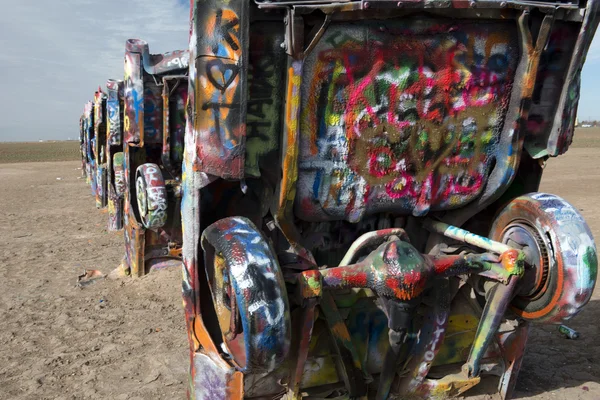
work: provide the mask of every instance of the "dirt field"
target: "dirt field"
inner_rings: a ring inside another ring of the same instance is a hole
[[[9,142],[0,143],[0,164],[7,163],[39,162],[81,160],[79,141],[46,141],[44,142],[17,142],[13,143]]]
[[[0,181],[3,189],[0,196],[0,306],[0,399],[184,399],[188,364],[187,343],[180,292],[181,272],[175,270],[159,271],[141,279],[107,280],[81,288],[76,287],[77,276],[85,269],[98,269],[107,274],[119,264],[124,249],[121,234],[106,232],[106,214],[95,209],[89,188],[81,177],[77,152],[72,161],[7,164],[0,165]],[[600,289],[597,289],[591,303],[570,325],[581,333],[580,340],[567,340],[554,327],[536,327],[531,337],[518,385],[517,399],[600,399]],[[600,237],[600,131],[589,129],[578,131],[577,141],[567,155],[548,162],[541,190],[561,195],[581,209],[596,238]],[[16,149],[29,150],[21,144],[0,144],[0,161],[23,160],[24,154],[11,154]],[[56,159],[56,154],[70,154],[71,150],[59,150],[50,156],[39,150],[37,160]],[[471,398],[484,399],[489,397],[483,395]]]

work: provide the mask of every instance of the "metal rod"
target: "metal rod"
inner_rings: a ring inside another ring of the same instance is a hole
[[[428,230],[456,240],[476,246],[483,249],[491,251],[495,253],[501,254],[509,250],[513,250],[510,246],[472,233],[462,229],[442,222],[426,219],[424,222],[424,227]]]
[[[503,321],[504,315],[514,295],[517,284],[519,280],[518,277],[512,277],[507,285],[500,283],[495,284],[488,293],[486,302],[470,352],[467,363],[463,365],[463,371],[467,372],[469,378],[475,377],[479,376],[481,364],[484,355]]]
[[[373,245],[377,246],[386,241],[389,237],[394,235],[399,237],[400,239],[408,242],[409,238],[404,229],[400,228],[390,228],[376,231],[368,232],[360,236],[357,240],[353,242],[339,265],[340,266],[347,266],[352,262],[357,253],[368,245]]]

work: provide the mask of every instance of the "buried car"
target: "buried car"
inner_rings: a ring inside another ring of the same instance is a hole
[[[596,281],[597,252],[590,230],[576,208],[554,194],[537,193],[545,160],[566,152],[572,139],[583,62],[598,23],[598,2],[490,1],[291,1],[194,0],[192,6],[188,111],[183,169],[183,295],[191,357],[189,397],[199,399],[286,398],[441,398],[462,394],[485,378],[495,379],[498,393],[508,399],[514,389],[531,323],[560,323],[574,317],[590,299]]]
[[[84,143],[83,144],[83,162],[85,165],[85,170],[86,180],[91,188],[92,195],[96,197],[97,183],[97,171],[96,167],[95,144],[94,111],[94,104],[92,101],[88,101],[85,105],[81,124],[83,132],[82,133]]]
[[[143,40],[131,39],[126,42],[124,96],[123,172],[124,230],[126,253],[121,268],[134,276],[141,276],[153,269],[181,265],[181,251],[182,239],[180,211],[181,197],[181,166],[183,155],[185,123],[185,106],[187,98],[188,51],[176,51],[163,54],[150,54],[148,44]],[[118,166],[118,159],[113,165]]]
[[[83,113],[79,120],[79,147],[81,159],[81,163],[82,177],[87,179],[86,168],[86,135],[84,127],[85,125],[85,117]]]
[[[100,86],[94,95],[93,109],[94,115],[94,130],[93,151],[95,158],[95,180],[96,184],[95,199],[97,208],[104,208],[107,204],[107,164],[106,155],[107,157],[106,144],[107,135],[106,128],[107,128],[106,113],[107,97]]]
[[[125,189],[123,142],[124,84],[122,80],[109,79],[106,84],[107,91],[106,110],[107,119],[106,138],[106,168],[107,190],[108,220],[108,230],[117,231],[123,228],[123,204]]]

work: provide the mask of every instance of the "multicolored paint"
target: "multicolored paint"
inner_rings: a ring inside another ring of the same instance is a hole
[[[249,50],[248,79],[248,95],[246,121],[246,133],[244,175],[250,177],[261,177],[261,168],[269,168],[270,163],[277,162],[280,139],[279,137],[282,121],[281,111],[284,99],[278,91],[282,87],[285,74],[286,55],[280,45],[284,39],[283,32],[278,23],[265,23],[254,27],[249,33],[252,45]]]
[[[499,214],[491,228],[491,236],[506,242],[510,240],[524,243],[518,238],[507,234],[513,221],[521,221],[530,231],[539,232],[538,241],[553,252],[542,259],[541,264],[544,274],[535,280],[530,292],[519,296],[512,302],[512,310],[524,319],[549,323],[558,323],[572,319],[590,299],[596,283],[598,264],[598,255],[592,234],[580,213],[573,206],[557,196],[543,193],[535,193],[516,198]]]
[[[123,228],[123,205],[124,183],[123,128],[123,116],[124,108],[123,95],[124,85],[123,81],[110,79],[106,82],[107,96],[106,108],[107,112],[106,169],[108,192],[108,230],[113,231],[119,230]]]
[[[198,158],[196,168],[203,172],[224,178],[239,179],[244,177],[246,129],[246,100],[247,86],[246,79],[242,79],[239,71],[245,71],[248,63],[246,45],[240,38],[243,35],[247,37],[248,23],[248,2],[241,0],[228,1],[227,6],[216,0],[202,1],[205,12],[196,16],[196,23],[206,30],[203,34],[191,37],[190,50],[194,47],[196,78],[193,109],[196,115],[193,128],[198,136],[197,147]]]
[[[165,186],[165,182],[159,168],[156,164],[146,163],[138,167],[136,174],[136,195],[139,214],[146,228],[160,228],[166,223],[167,217],[168,200]]]
[[[87,182],[91,186],[92,195],[96,197],[97,175],[96,165],[95,146],[94,111],[94,103],[90,101],[85,104],[84,109],[82,124],[84,139],[85,167],[87,180]]]
[[[122,267],[134,276],[141,276],[153,269],[181,265],[181,222],[179,218],[181,183],[180,170],[172,167],[182,161],[176,157],[183,146],[182,127],[182,109],[187,97],[187,88],[165,93],[167,98],[162,98],[166,82],[172,79],[186,83],[185,73],[188,67],[189,55],[188,51],[178,51],[162,54],[150,54],[148,43],[138,39],[131,39],[126,42],[125,62],[123,144],[123,184],[121,184],[120,171],[116,169],[115,191],[120,192],[123,187],[124,209],[124,232],[126,252]],[[166,141],[164,135],[165,127],[169,128]],[[178,106],[173,113],[171,104]]]
[[[86,169],[86,136],[84,127],[85,121],[85,117],[83,113],[79,121],[79,141],[80,145],[81,165],[82,177],[87,178]]]
[[[97,208],[104,208],[107,204],[107,180],[106,167],[107,163],[106,154],[107,132],[107,97],[100,87],[95,93],[93,106],[94,110],[94,150],[96,169],[96,191],[95,196]]]
[[[124,110],[123,103],[123,96],[124,84],[122,80],[109,79],[106,84],[107,92],[107,145],[112,146],[122,146],[123,132],[122,115]]]
[[[300,127],[299,170],[297,212],[309,220],[347,219],[356,223],[362,216],[391,208],[422,215],[431,210],[455,208],[467,203],[479,194],[486,181],[498,142],[518,59],[517,30],[505,25],[427,21],[420,20],[411,24],[384,22],[356,25],[337,24],[329,28],[313,51],[305,60]]]
[[[187,76],[165,76],[163,79],[163,91],[162,95],[163,101],[163,140],[162,155],[161,159],[164,166],[172,176],[180,176],[183,159],[183,152],[186,120],[185,118],[188,95],[188,80]]]
[[[557,323],[573,317],[589,299],[597,275],[597,253],[587,227],[574,208],[558,198],[538,193],[523,197],[525,188],[512,180],[542,173],[530,168],[538,144],[552,155],[554,128],[576,109],[579,71],[595,28],[596,0],[589,0],[584,8],[573,4],[505,2],[374,2],[191,0],[188,99],[182,169],[183,298],[190,349],[190,398],[322,398],[349,397],[383,399],[392,397],[439,398],[460,395],[479,383],[483,374],[499,374],[499,394],[508,399],[517,380],[530,322]],[[576,94],[567,101],[552,106],[549,99],[564,96],[566,89]],[[494,217],[499,197],[508,208]],[[505,324],[515,313],[523,319],[516,324]],[[431,11],[426,17],[413,11],[422,7]],[[132,134],[134,148],[145,142]],[[137,125],[147,123],[137,114]]]
[[[286,358],[289,352],[291,330],[287,296],[283,278],[278,264],[269,245],[251,221],[243,218],[222,219],[205,230],[202,237],[202,246],[206,255],[205,262],[210,282],[214,282],[211,289],[214,298],[230,297],[231,303],[236,305],[229,310],[230,320],[224,320],[220,327],[224,333],[224,341],[229,353],[242,372],[270,372],[276,369]],[[219,266],[211,257],[220,257],[225,261]],[[241,327],[236,325],[236,308],[239,313]],[[221,314],[228,313],[223,309]],[[229,304],[223,304],[224,309]]]
[[[553,27],[549,43],[543,54],[539,72],[541,76],[536,83],[531,113],[528,123],[528,134],[524,145],[533,158],[538,158],[548,156],[555,156],[565,153],[572,142],[580,93],[581,79],[581,73],[586,56],[598,25],[598,17],[600,9],[600,2],[588,2],[583,13],[584,17],[581,25],[558,21]]]

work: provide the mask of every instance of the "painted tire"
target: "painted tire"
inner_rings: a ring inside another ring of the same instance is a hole
[[[543,193],[531,193],[512,200],[499,214],[492,225],[490,238],[510,245],[528,243],[523,249],[528,255],[528,264],[521,289],[511,304],[511,309],[518,315],[527,320],[544,323],[561,323],[575,316],[589,300],[594,289],[597,276],[597,251],[589,228],[580,213],[569,203],[557,196]]]
[[[218,221],[207,228],[202,235],[202,247],[204,251],[206,272],[223,342],[235,362],[243,372],[268,373],[281,366],[289,352],[291,337],[290,311],[284,279],[277,260],[267,240],[249,219],[241,217],[229,217]]]
[[[164,179],[158,165],[150,163],[146,163],[138,167],[136,171],[136,195],[139,214],[143,224],[148,229],[154,229],[162,227],[166,223],[168,202]]]
[[[113,155],[113,162],[112,167],[114,175],[114,186],[116,194],[119,198],[123,198],[125,191],[125,179],[124,160],[124,156],[123,152],[118,152]]]

